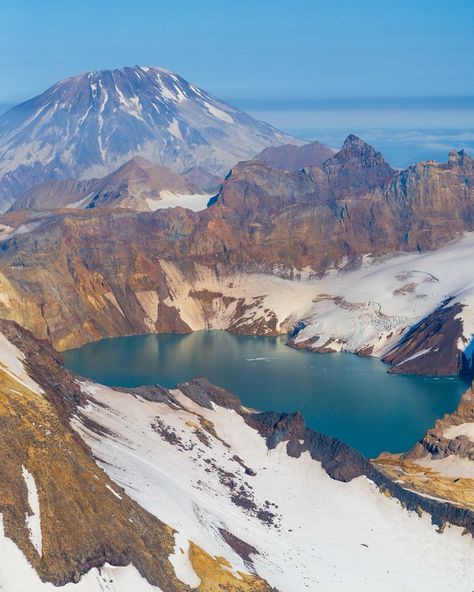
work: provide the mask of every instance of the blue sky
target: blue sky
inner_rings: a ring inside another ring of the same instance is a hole
[[[17,101],[39,92],[58,79],[84,71],[138,64],[166,66],[220,96],[236,100],[251,98],[288,98],[474,96],[474,2],[470,0],[291,0],[241,0],[234,2],[211,0],[154,1],[150,0],[83,0],[76,2],[61,0],[2,0],[0,11],[0,67],[1,77],[0,102]]]
[[[354,131],[375,140],[375,146],[390,152],[398,165],[417,158],[444,156],[446,146],[474,148],[474,0],[240,0],[232,3],[221,0],[132,0],[2,0],[0,4],[0,110],[37,94],[58,80],[85,71],[139,64],[163,66],[278,127],[307,138],[323,139],[336,147],[346,133]]]

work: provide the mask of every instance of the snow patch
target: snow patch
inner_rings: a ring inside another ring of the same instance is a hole
[[[222,121],[223,121],[227,123],[234,124],[234,120],[229,114],[218,108],[205,101],[204,100],[204,105],[211,115]]]
[[[120,495],[111,487],[107,484],[106,487],[112,494],[120,500],[122,500],[123,499],[121,495]]]
[[[44,393],[37,383],[32,380],[25,370],[23,362],[25,359],[24,355],[17,347],[7,340],[5,336],[0,333],[0,366],[17,380],[24,386],[30,390],[38,394]]]
[[[151,211],[155,211],[159,209],[173,208],[178,206],[189,209],[193,211],[200,211],[206,208],[211,195],[209,194],[184,194],[174,193],[167,190],[160,191],[160,198],[154,198],[146,197],[146,203]]]
[[[22,473],[28,492],[28,503],[33,514],[26,516],[26,521],[30,536],[30,540],[40,556],[42,555],[42,541],[41,522],[40,507],[38,493],[34,477],[23,465],[22,468]]]
[[[428,353],[432,350],[429,348],[427,349],[423,349],[410,356],[398,364],[398,366],[404,364],[409,361],[417,358],[426,354],[427,353]]]
[[[177,532],[175,535],[175,545],[174,552],[168,557],[173,566],[176,576],[178,579],[192,588],[196,588],[200,585],[201,580],[194,570],[189,557],[189,541],[184,537],[182,533]]]
[[[474,423],[463,423],[463,424],[452,426],[444,430],[443,436],[449,439],[453,439],[459,436],[465,436],[469,438],[474,443]]]

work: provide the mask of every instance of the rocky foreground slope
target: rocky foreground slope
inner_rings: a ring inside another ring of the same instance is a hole
[[[474,329],[472,258],[472,232],[474,228],[474,164],[465,152],[452,152],[447,163],[423,162],[396,173],[373,148],[351,135],[340,151],[321,166],[295,171],[282,171],[257,161],[243,162],[233,169],[211,207],[197,213],[179,207],[150,213],[115,209],[59,210],[52,212],[16,211],[1,217],[0,283],[2,291],[0,315],[15,320],[63,349],[107,336],[162,331],[186,332],[206,328],[222,328],[239,333],[273,335],[291,332],[291,344],[319,351],[349,351],[380,356],[396,366],[394,371],[449,374],[470,370]]]
[[[442,501],[407,491],[346,445],[305,428],[302,416],[252,412],[241,407],[236,397],[202,379],[181,385],[170,391],[157,386],[128,390],[114,390],[78,379],[61,368],[55,351],[12,322],[2,321],[0,327],[2,467],[0,474],[0,587],[11,592],[55,589],[47,582],[63,585],[65,590],[109,591],[214,592],[300,592],[318,589],[408,590],[426,588],[435,591],[471,592],[473,577],[473,513],[462,504]]]
[[[377,467],[408,490],[415,491],[437,499],[443,499],[470,509],[474,511],[474,394],[472,388],[464,394],[456,411],[441,418],[408,453],[400,454],[382,454],[376,461]]]

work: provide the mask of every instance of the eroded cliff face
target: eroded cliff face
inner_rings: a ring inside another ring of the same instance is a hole
[[[214,327],[230,329],[236,332],[273,335],[288,332],[299,320],[296,308],[267,301],[268,292],[263,288],[244,293],[232,288],[238,277],[257,278],[257,272],[292,279],[321,274],[334,267],[357,268],[363,255],[380,256],[401,250],[428,251],[474,228],[473,161],[463,153],[453,153],[446,164],[423,163],[395,174],[379,154],[357,138],[349,137],[340,153],[325,162],[324,167],[287,172],[256,162],[240,163],[231,173],[213,205],[201,213],[177,208],[151,213],[124,211],[58,211],[46,214],[13,213],[2,217],[2,250],[0,256],[1,316],[16,320],[42,337],[48,337],[58,349],[77,346],[100,337],[158,331],[184,331]],[[200,279],[211,278],[207,284]]]

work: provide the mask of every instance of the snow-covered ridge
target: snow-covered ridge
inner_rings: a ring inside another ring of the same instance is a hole
[[[363,476],[346,483],[335,481],[306,452],[298,459],[289,457],[283,444],[269,452],[263,438],[232,410],[213,405],[211,410],[197,405],[177,390],[171,392],[183,409],[177,409],[165,403],[147,401],[139,397],[87,382],[83,388],[93,398],[84,413],[107,430],[100,434],[92,431],[77,418],[74,424],[110,476],[147,510],[168,521],[177,531],[176,540],[182,551],[173,556],[176,573],[184,581],[198,583],[188,563],[187,540],[197,543],[210,553],[225,557],[238,569],[248,570],[249,565],[227,543],[222,533],[230,533],[254,548],[250,558],[254,569],[271,584],[283,592],[300,592],[321,588],[328,592],[347,589],[380,590],[411,590],[429,586],[433,591],[451,589],[469,592],[472,578],[472,539],[461,535],[459,528],[447,526],[442,536],[437,533],[426,515],[406,512],[396,500],[387,498]],[[266,508],[273,517],[271,523],[263,520],[244,504],[233,502],[233,492],[244,492],[256,507]],[[212,425],[212,431],[202,429],[204,425]],[[248,474],[243,466],[251,467]]]

